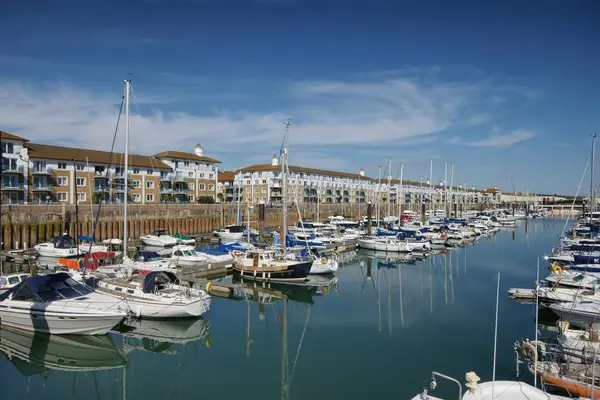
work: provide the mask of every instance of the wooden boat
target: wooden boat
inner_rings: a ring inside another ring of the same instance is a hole
[[[239,274],[242,278],[262,281],[285,282],[305,282],[312,266],[312,261],[302,262],[276,258],[277,252],[273,250],[248,250],[247,252],[234,257],[233,268],[235,273]]]

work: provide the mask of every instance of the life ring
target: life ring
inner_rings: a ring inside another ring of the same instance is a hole
[[[212,282],[208,282],[205,287],[206,291],[206,292],[210,293],[211,289],[213,285],[213,283]]]
[[[561,274],[563,271],[561,267],[558,264],[554,263],[551,266],[551,271],[555,274]]]
[[[322,257],[321,259],[321,263],[323,264],[327,264],[327,259],[326,257]]]
[[[528,358],[533,361],[537,360],[537,348],[530,342],[524,342],[521,347],[521,351],[524,357]]]
[[[240,257],[245,253],[242,253],[242,252],[238,250],[234,250],[233,252],[232,250],[232,256],[236,257]]]

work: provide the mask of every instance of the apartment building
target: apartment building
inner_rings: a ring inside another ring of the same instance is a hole
[[[124,203],[125,185],[129,184],[129,201],[133,203],[146,204],[160,203],[160,175],[171,171],[170,167],[151,156],[129,155],[128,159],[129,171],[125,174],[124,165],[124,154],[102,151],[31,143],[26,144],[28,151],[31,196],[29,202],[33,204],[41,204],[51,202],[78,204],[94,202]]]
[[[2,203],[21,204],[27,201],[26,179],[27,155],[27,150],[25,146],[28,140],[24,138],[4,131],[0,131],[0,145],[2,152],[2,174],[1,185]]]
[[[217,201],[219,202],[232,203],[237,201],[238,195],[238,188],[241,193],[241,189],[235,184],[237,172],[235,171],[220,171],[218,175]]]
[[[219,173],[216,165],[221,162],[213,158],[204,156],[203,152],[203,148],[201,144],[197,144],[193,153],[188,153],[176,151],[165,151],[153,156],[170,167],[173,172],[162,174],[160,186],[161,201],[166,202],[189,203],[196,203],[198,199],[210,197],[216,202],[218,198],[217,194],[218,178]]]
[[[363,169],[356,173],[352,173],[295,166],[288,166],[288,201],[294,203],[362,203],[388,202],[398,205],[398,199],[409,207],[415,207],[423,202],[443,204],[448,194],[448,201],[475,203],[500,202],[500,191],[468,189],[459,184],[452,187],[443,184],[435,185],[421,181],[393,179],[389,176],[381,179],[366,176]],[[227,189],[232,195],[224,197],[227,202],[237,200],[236,191],[239,186],[241,190],[241,197],[243,202],[277,204],[282,201],[282,191],[281,168],[277,156],[273,156],[271,164],[261,164],[240,168],[231,183],[232,189]]]

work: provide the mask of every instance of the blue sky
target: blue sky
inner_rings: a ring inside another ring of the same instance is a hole
[[[0,128],[40,142],[109,149],[124,78],[133,72],[132,151],[146,155],[167,149],[191,151],[197,142],[204,144],[206,154],[222,160],[224,168],[231,169],[257,163],[267,163],[280,146],[286,118],[292,118],[291,164],[355,172],[362,167],[372,177],[391,158],[394,177],[403,161],[407,178],[429,177],[429,159],[434,159],[434,182],[442,179],[444,162],[455,163],[455,182],[512,191],[511,173],[518,191],[575,193],[589,156],[590,134],[599,129],[600,2],[594,1],[487,1],[219,0],[37,1],[7,0],[3,2],[3,38],[0,42]]]

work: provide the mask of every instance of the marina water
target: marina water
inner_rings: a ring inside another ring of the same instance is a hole
[[[486,382],[492,379],[497,272],[501,272],[496,372],[496,379],[515,379],[517,371],[513,343],[517,340],[534,337],[535,307],[517,304],[506,296],[507,288],[534,286],[537,258],[549,252],[564,227],[564,219],[520,221],[515,228],[476,241],[472,246],[451,249],[413,264],[401,264],[361,251],[344,254],[336,278],[325,287],[293,287],[280,285],[259,291],[263,304],[215,297],[205,319],[188,321],[143,321],[128,331],[99,338],[77,337],[50,338],[42,334],[14,334],[3,328],[1,337],[0,378],[3,399],[190,399],[194,398],[295,399],[318,399],[411,398],[430,382],[431,371],[435,370],[463,381],[465,372],[474,371]],[[456,386],[440,381],[434,395],[449,399],[456,398]],[[518,379],[532,381],[522,366]]]

